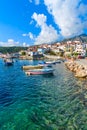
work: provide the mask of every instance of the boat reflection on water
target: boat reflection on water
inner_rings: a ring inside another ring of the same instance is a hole
[[[54,73],[49,73],[51,74],[47,74],[41,75],[46,78],[50,78],[54,76]]]

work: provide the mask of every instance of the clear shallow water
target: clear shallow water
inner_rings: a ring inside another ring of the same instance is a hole
[[[68,70],[66,68],[62,62],[62,64],[54,65],[55,70],[53,76],[44,76],[40,75],[36,76],[26,76],[24,72],[21,68],[22,65],[27,64],[37,64],[38,61],[32,61],[20,60],[14,63],[14,65],[9,67],[4,66],[3,62],[0,58],[0,130],[87,130],[87,80],[80,80],[74,77],[72,73]]]

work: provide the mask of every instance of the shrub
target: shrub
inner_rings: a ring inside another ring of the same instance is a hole
[[[24,51],[20,54],[25,55],[26,55],[26,52]]]

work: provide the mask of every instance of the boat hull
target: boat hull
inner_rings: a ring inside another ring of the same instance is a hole
[[[39,62],[39,65],[43,65],[45,67],[52,67],[52,64],[50,63],[43,62]]]
[[[13,59],[12,58],[8,58],[8,57],[4,59],[4,61],[5,65],[9,66],[13,65]]]
[[[6,67],[7,66],[9,66],[13,65],[13,62],[5,62]]]
[[[36,66],[32,65],[28,65],[26,66],[22,66],[22,69],[25,70],[37,69],[41,69],[45,66],[41,65],[34,65]]]
[[[25,73],[28,75],[41,75],[48,74],[52,74],[53,73],[53,69],[51,70],[30,70]]]

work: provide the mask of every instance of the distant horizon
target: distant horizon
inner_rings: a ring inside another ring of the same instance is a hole
[[[26,0],[20,1],[14,0],[16,1],[8,0],[10,1],[5,0],[1,0],[0,5],[0,46],[29,46],[46,43],[47,44],[54,43],[52,42],[60,41],[64,39],[71,38],[75,36],[80,35],[85,33],[87,36],[87,1],[85,0],[73,0],[75,1],[66,0],[62,1],[58,0],[41,0],[43,1],[37,0]]]

